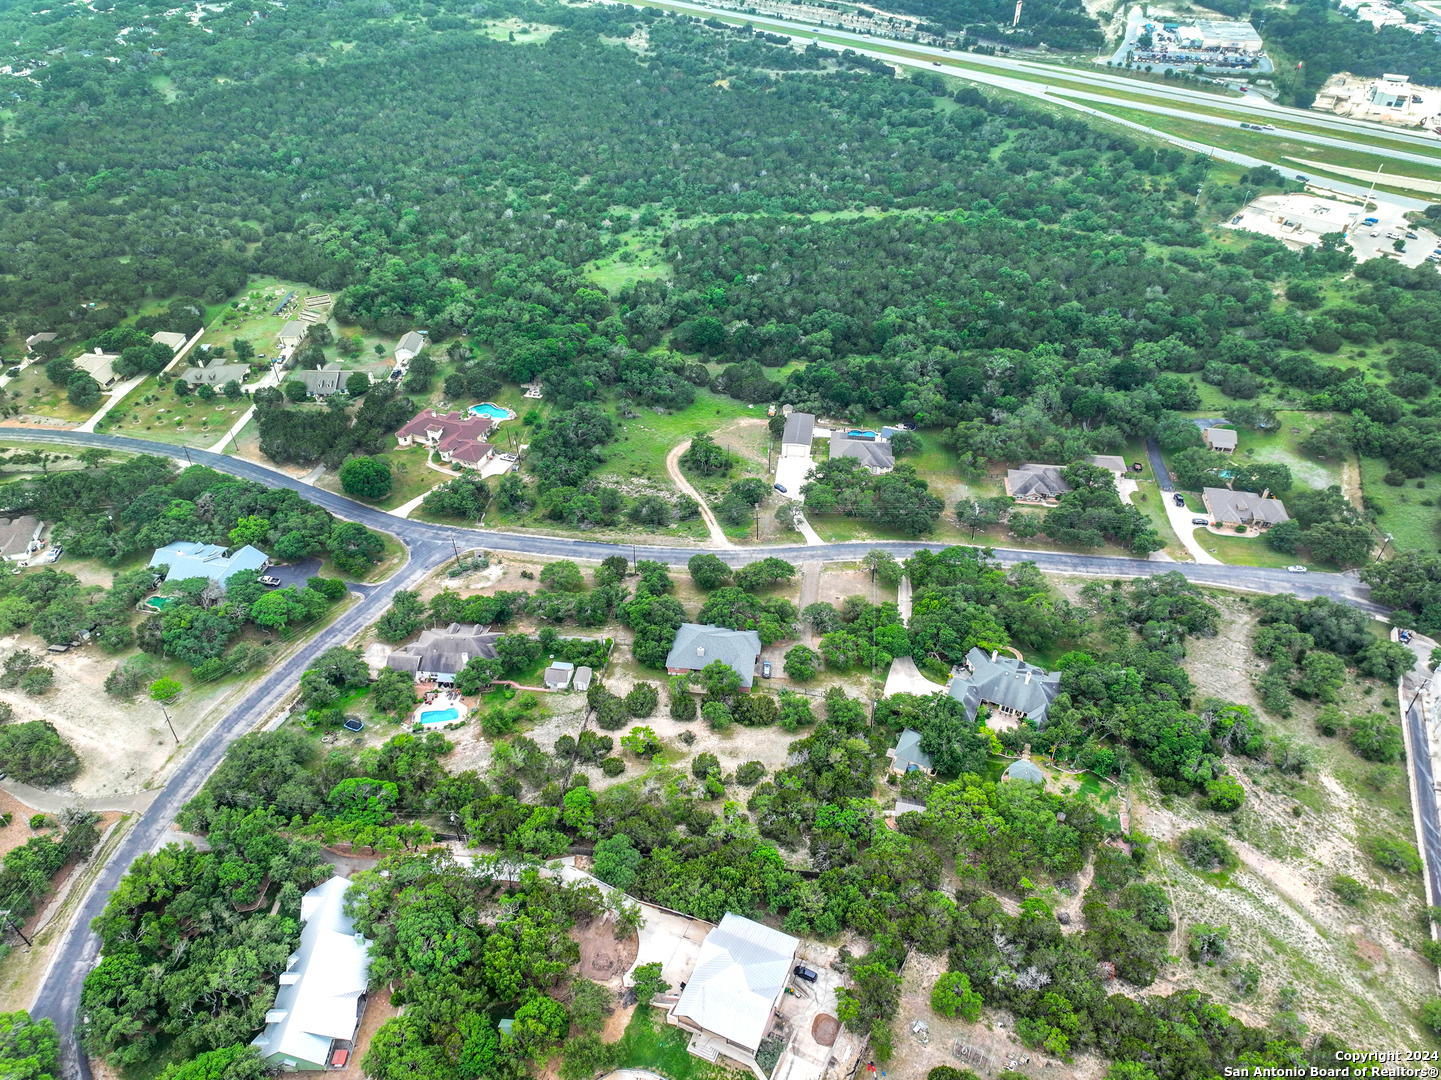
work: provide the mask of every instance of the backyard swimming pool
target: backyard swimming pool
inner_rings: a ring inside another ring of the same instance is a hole
[[[857,437],[873,439],[878,438],[878,432],[869,429],[863,430],[852,429],[846,433],[852,437]]]
[[[423,724],[448,723],[457,720],[459,715],[458,709],[454,707],[444,709],[423,711],[420,715],[419,722]]]
[[[499,421],[507,420],[510,416],[510,411],[506,408],[493,403],[487,402],[470,407],[469,411],[472,415],[486,417]]]

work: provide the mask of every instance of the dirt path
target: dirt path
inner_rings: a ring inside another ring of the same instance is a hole
[[[687,439],[673,448],[666,458],[666,468],[669,475],[680,491],[696,500],[699,505],[701,515],[707,527],[713,542],[718,546],[726,548],[735,547],[723,531],[707,503],[683,476],[678,463],[681,456],[691,446],[691,440]]]

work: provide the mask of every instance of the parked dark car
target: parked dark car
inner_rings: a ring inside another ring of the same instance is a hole
[[[767,679],[771,677],[771,661],[764,661],[762,664],[762,677]]]
[[[1173,498],[1176,505],[1180,507],[1185,507],[1185,500],[1183,494],[1178,492],[1173,494]]]
[[[1210,524],[1209,520],[1204,517],[1199,517],[1191,519],[1191,524],[1199,526],[1205,526]]]
[[[797,978],[810,983],[815,983],[818,979],[817,973],[803,965],[797,965],[794,969],[794,974]]]
[[[777,483],[773,485],[775,490],[781,493],[787,493],[787,486]]]

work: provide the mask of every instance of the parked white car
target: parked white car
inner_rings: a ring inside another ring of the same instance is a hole
[[[1308,568],[1303,565],[1290,565],[1286,567],[1286,571],[1293,573],[1306,573]]]

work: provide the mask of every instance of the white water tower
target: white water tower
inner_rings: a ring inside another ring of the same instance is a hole
[[[1021,15],[1023,3],[1023,0],[1017,0],[1015,12],[1013,19],[1013,28],[1018,26]]]

